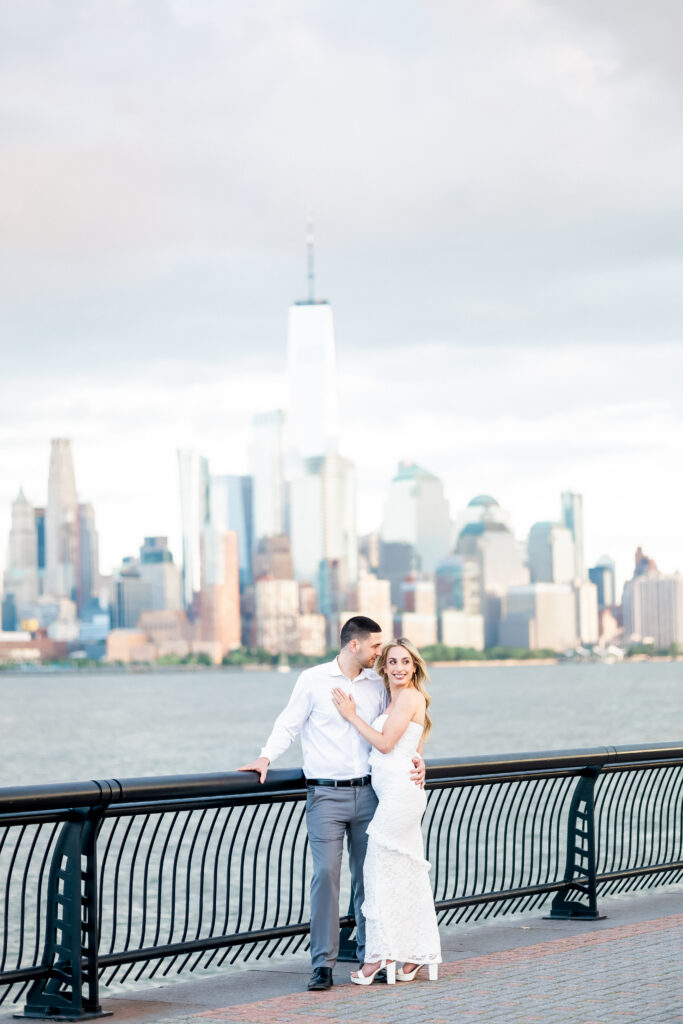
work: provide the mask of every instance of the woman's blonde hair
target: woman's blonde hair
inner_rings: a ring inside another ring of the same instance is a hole
[[[428,737],[431,730],[432,722],[428,710],[431,700],[425,685],[429,678],[424,660],[419,651],[410,640],[404,637],[395,638],[384,644],[374,666],[375,671],[382,677],[386,690],[390,694],[390,688],[386,666],[387,658],[390,650],[395,647],[402,647],[409,653],[413,661],[414,667],[413,683],[416,689],[425,697],[425,711],[424,738]]]

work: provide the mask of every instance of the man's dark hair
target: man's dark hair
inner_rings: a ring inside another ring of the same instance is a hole
[[[365,616],[359,615],[349,618],[342,628],[340,639],[341,643],[341,647],[345,647],[353,639],[364,640],[369,634],[382,632],[381,628],[374,620]]]

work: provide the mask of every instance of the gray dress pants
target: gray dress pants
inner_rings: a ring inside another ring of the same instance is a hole
[[[306,816],[309,844],[312,853],[313,869],[310,892],[311,916],[310,948],[313,967],[334,967],[339,949],[339,906],[340,876],[344,837],[347,836],[354,911],[356,919],[356,938],[358,959],[363,964],[365,952],[365,921],[360,909],[364,901],[363,868],[368,839],[366,829],[376,810],[377,798],[371,786],[361,787],[308,787]]]

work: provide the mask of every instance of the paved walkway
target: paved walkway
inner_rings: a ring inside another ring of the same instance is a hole
[[[683,1024],[683,892],[675,892],[600,901],[607,919],[590,923],[549,921],[539,918],[448,929],[443,935],[444,961],[437,984],[426,981],[360,988],[347,982],[351,965],[342,964],[335,971],[336,986],[327,993],[309,993],[304,989],[311,969],[302,956],[281,964],[267,964],[192,981],[103,998],[103,1007],[114,1011],[116,1020],[140,1024],[336,1024],[359,1021],[363,1024],[450,1024],[454,1022],[573,1024]]]

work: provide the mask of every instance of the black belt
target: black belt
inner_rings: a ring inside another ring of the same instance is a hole
[[[346,787],[360,787],[369,785],[371,782],[371,775],[364,775],[366,776],[350,779],[341,780],[329,779],[306,779],[306,786],[313,786]]]

